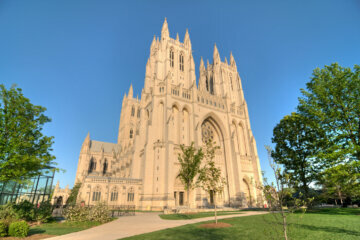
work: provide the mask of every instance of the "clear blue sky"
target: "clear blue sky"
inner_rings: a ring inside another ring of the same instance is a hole
[[[333,1],[329,0],[305,1],[220,1],[158,1],[94,1],[86,0],[40,1],[0,0],[0,82],[9,87],[15,83],[23,90],[25,96],[31,99],[32,103],[44,106],[48,109],[46,113],[53,121],[45,126],[44,132],[55,137],[54,151],[59,167],[65,169],[67,173],[58,173],[55,180],[60,179],[61,186],[73,185],[81,145],[88,131],[94,140],[116,142],[123,95],[133,83],[135,95],[140,93],[144,83],[145,67],[153,34],[159,36],[164,18],[168,19],[170,34],[173,39],[178,31],[182,41],[187,27],[189,31],[195,62],[198,69],[201,56],[212,61],[213,45],[217,44],[222,60],[233,52],[241,78],[250,116],[251,126],[256,139],[262,168],[269,177],[270,173],[264,145],[271,144],[272,129],[281,118],[295,109],[300,92],[310,77],[313,69],[336,62],[343,66],[352,67],[360,62],[360,1]]]

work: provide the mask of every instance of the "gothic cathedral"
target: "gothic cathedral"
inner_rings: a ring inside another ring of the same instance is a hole
[[[178,34],[175,39],[170,37],[166,18],[161,31],[160,39],[154,37],[150,49],[150,55],[146,64],[145,83],[141,93],[141,99],[134,98],[132,85],[123,98],[117,143],[110,143],[92,140],[88,134],[83,142],[79,158],[75,183],[82,183],[77,200],[87,205],[92,205],[99,201],[105,202],[110,205],[135,205],[137,209],[154,210],[177,207],[186,204],[186,190],[177,176],[179,169],[178,157],[181,144],[189,145],[193,142],[196,148],[202,147],[207,139],[213,139],[220,148],[216,152],[215,161],[226,181],[224,191],[216,198],[218,205],[243,207],[254,206],[260,202],[261,192],[255,187],[262,182],[260,165],[255,140],[251,130],[247,106],[234,57],[230,55],[229,61],[222,62],[216,44],[214,48],[212,64],[200,61],[198,86],[196,82],[195,67],[189,34],[187,30],[183,42],[180,42]],[[213,200],[211,195],[199,188],[192,191],[189,196],[191,208],[211,206]]]

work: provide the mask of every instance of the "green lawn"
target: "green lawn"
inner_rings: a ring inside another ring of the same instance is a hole
[[[31,227],[29,233],[29,235],[38,234],[61,235],[62,235],[87,229],[96,226],[100,225],[102,223],[96,222],[65,222],[63,223],[50,223],[42,224],[38,226]]]
[[[201,213],[187,214],[162,214],[158,215],[163,219],[168,220],[184,220],[200,218],[208,217],[212,217],[214,216],[214,212],[199,212]],[[217,214],[218,216],[222,215],[237,214],[241,214],[241,212],[239,211],[218,211]]]
[[[242,239],[256,240],[263,239],[283,239],[281,236],[281,230],[282,226],[279,222],[279,215],[267,214],[261,215],[235,218],[220,220],[220,222],[232,223],[232,227],[220,229],[205,229],[197,227],[203,223],[187,225],[132,237],[125,239],[132,240],[181,240],[185,239],[204,240],[219,240]],[[289,237],[293,240],[345,240],[360,239],[360,209],[324,209],[311,211],[305,214],[298,213],[292,214],[289,218]]]

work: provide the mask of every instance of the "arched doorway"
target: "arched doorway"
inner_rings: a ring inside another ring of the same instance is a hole
[[[222,177],[226,179],[227,184],[224,186],[224,190],[222,196],[214,196],[210,193],[209,197],[208,202],[213,202],[213,198],[216,197],[218,203],[228,204],[230,205],[229,185],[227,168],[226,153],[225,149],[224,136],[218,123],[211,117],[207,117],[201,124],[201,140],[203,147],[207,141],[211,140],[220,148],[216,151],[214,161],[217,167],[221,169]]]

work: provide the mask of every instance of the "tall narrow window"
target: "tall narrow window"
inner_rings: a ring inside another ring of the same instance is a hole
[[[135,114],[135,107],[133,105],[131,111],[131,116],[133,117]]]
[[[128,196],[128,202],[133,202],[134,200],[134,193],[130,193],[129,191]]]
[[[103,167],[103,174],[106,174],[108,166],[107,159],[105,159]]]
[[[170,67],[174,67],[174,51],[172,50],[170,50]]]
[[[101,192],[99,191],[95,191],[97,192],[93,192],[92,201],[100,201],[101,196]]]
[[[233,90],[233,83],[231,74],[230,73],[229,78],[230,78],[231,90]]]
[[[179,59],[179,61],[180,71],[182,71],[183,73],[184,69],[184,58],[183,54],[180,54]]]
[[[209,91],[209,87],[208,78],[206,76],[206,90]]]
[[[210,94],[214,94],[214,81],[212,75],[210,78]]]
[[[140,118],[140,109],[138,109],[137,112],[137,118]]]
[[[110,201],[117,201],[118,199],[118,193],[116,188],[112,190],[114,191],[111,192],[111,196]]]
[[[89,168],[88,173],[91,173],[96,170],[96,163],[92,157],[89,164]]]
[[[130,129],[130,133],[129,136],[131,140],[133,137],[133,131],[134,130]]]

